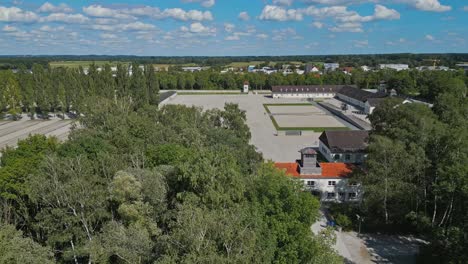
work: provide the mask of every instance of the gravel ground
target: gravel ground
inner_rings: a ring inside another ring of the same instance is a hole
[[[252,136],[251,143],[256,146],[257,150],[263,154],[265,159],[269,159],[278,162],[290,162],[299,158],[298,151],[302,148],[310,146],[314,146],[318,147],[318,138],[321,133],[313,133],[303,136],[276,136],[277,132],[263,106],[263,104],[285,103],[305,103],[306,101],[299,99],[274,99],[270,97],[262,95],[256,95],[250,94],[248,95],[202,95],[181,95],[168,102],[168,104],[178,104],[202,107],[205,109],[210,109],[217,108],[222,109],[226,103],[237,103],[241,109],[246,111],[247,119],[247,123],[250,128]]]
[[[43,120],[31,120],[24,119],[17,121],[4,121],[0,122],[0,150],[7,146],[15,147],[18,141],[19,140],[27,138],[29,135],[38,134],[43,134],[49,136],[57,136],[59,140],[66,140],[71,127],[71,121],[67,120],[55,119],[45,121]]]
[[[267,106],[276,121],[280,127],[346,127],[342,123],[337,120],[333,115],[325,113],[324,111],[312,105],[308,106]]]

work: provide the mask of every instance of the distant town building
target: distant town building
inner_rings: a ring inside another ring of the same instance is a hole
[[[324,202],[355,202],[361,200],[362,196],[361,186],[359,184],[350,182],[350,175],[354,166],[353,164],[341,163],[319,163],[317,160],[317,153],[314,149],[309,147],[301,150],[301,159],[293,163],[275,163],[275,166],[286,173],[286,175],[302,181],[304,185],[304,190],[310,191],[314,195]]]
[[[456,66],[460,67],[460,68],[465,70],[466,74],[468,71],[468,63],[464,63],[462,64],[456,64]]]
[[[250,72],[254,72],[254,69],[257,67],[254,65],[250,65],[247,67],[247,71]]]
[[[403,70],[407,70],[409,69],[409,65],[405,64],[380,64],[379,67],[379,69],[393,69],[399,71]]]
[[[182,67],[182,70],[186,72],[198,72],[202,70],[202,67]]]
[[[422,66],[415,68],[420,71],[449,71],[450,69],[449,67],[443,66]]]
[[[363,163],[367,156],[366,150],[368,145],[368,141],[369,135],[368,131],[354,130],[356,131],[326,131],[321,134],[319,138],[319,150],[328,162],[336,162],[353,163],[358,164]]]
[[[311,64],[306,64],[305,69],[305,74],[312,73],[316,73],[320,72],[319,68]]]
[[[334,71],[340,67],[339,63],[324,63],[324,67],[325,71]]]
[[[364,65],[360,67],[362,68],[361,69],[365,72],[369,71],[372,69],[368,66]]]

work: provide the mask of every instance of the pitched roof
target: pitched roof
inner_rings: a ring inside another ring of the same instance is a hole
[[[348,178],[354,167],[352,164],[342,163],[320,163],[320,167],[322,168],[322,175],[301,175],[299,171],[299,165],[296,161],[296,163],[275,163],[275,167],[285,172],[287,176],[291,176],[297,178],[305,179],[310,178]]]
[[[357,130],[355,131],[326,131],[321,134],[319,138],[320,141],[327,146],[330,151],[336,153],[356,152],[360,152],[364,151],[367,147],[368,143],[368,138],[369,136],[368,131],[363,131]]]
[[[378,106],[381,102],[385,100],[385,98],[368,98],[367,101],[370,106],[374,107]]]
[[[281,85],[277,86],[272,86],[272,92],[275,93],[336,93],[346,86],[347,85],[296,85],[298,86],[292,85]]]
[[[310,147],[308,147],[301,149],[299,152],[302,154],[317,154],[317,153],[314,148]]]
[[[369,98],[382,98],[387,96],[387,94],[382,92],[373,93],[354,87],[348,86],[344,86],[343,88],[339,90],[339,94],[364,102]]]

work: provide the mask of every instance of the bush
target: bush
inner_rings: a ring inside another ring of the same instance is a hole
[[[339,213],[336,216],[336,221],[337,225],[341,226],[342,227],[344,231],[348,231],[352,230],[352,222],[349,218],[349,217],[343,214]]]

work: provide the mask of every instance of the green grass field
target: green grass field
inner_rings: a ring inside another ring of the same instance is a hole
[[[350,130],[350,128],[346,127],[280,127],[274,117],[272,116],[270,111],[268,107],[271,106],[313,106],[312,104],[306,103],[291,103],[287,104],[264,104],[263,105],[277,131],[313,131],[318,133],[326,131],[343,131]]]

